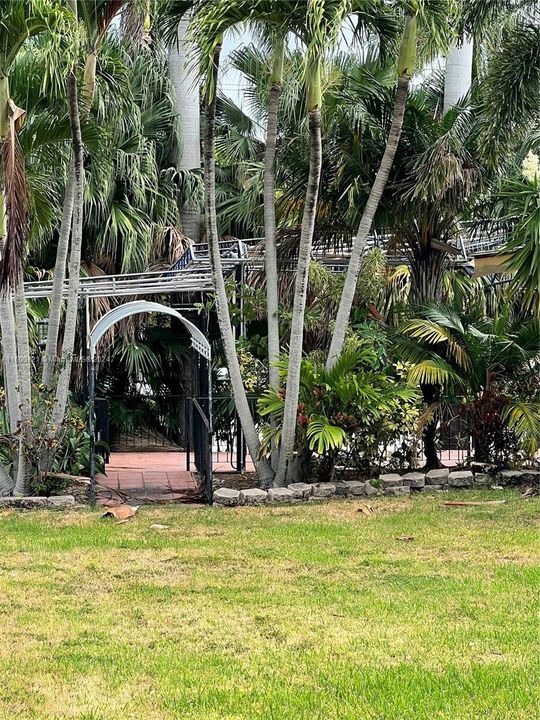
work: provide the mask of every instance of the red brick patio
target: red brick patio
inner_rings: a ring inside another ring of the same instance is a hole
[[[95,479],[102,488],[98,488],[97,499],[101,505],[116,505],[125,501],[127,496],[129,501],[152,502],[179,501],[194,500],[203,490],[198,486],[196,474],[187,470],[185,453],[177,452],[115,452],[111,454],[110,462],[106,467],[106,474],[98,474]],[[228,461],[225,453],[220,453],[220,457],[214,457],[214,472],[232,472],[233,468]],[[248,462],[247,470],[253,470],[252,462]],[[191,468],[195,467],[191,458]]]
[[[181,453],[157,452],[146,453],[132,452],[118,452],[111,455],[111,461],[106,467],[106,474],[97,474],[96,479],[97,483],[107,489],[98,491],[98,503],[103,504],[117,504],[125,500],[125,496],[144,502],[186,500],[197,494],[198,488],[196,477],[193,473],[186,470],[184,458]]]

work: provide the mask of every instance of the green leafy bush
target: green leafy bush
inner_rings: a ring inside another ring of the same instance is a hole
[[[320,477],[326,480],[334,475],[335,467],[339,457],[350,466],[357,456],[353,449],[363,446],[362,463],[368,466],[375,460],[379,462],[389,444],[403,435],[405,426],[414,425],[418,415],[417,406],[419,399],[417,392],[406,385],[395,368],[386,364],[386,359],[378,353],[373,338],[357,337],[349,343],[331,370],[326,370],[323,362],[315,357],[305,358],[302,363],[300,392],[297,417],[296,447],[298,454],[295,473],[297,477],[306,478],[313,456],[318,464]],[[260,415],[272,420],[263,426],[263,448],[268,455],[279,442],[286,390],[282,387],[278,392],[266,390],[259,400]],[[282,378],[286,377],[287,363],[282,361],[279,365]],[[308,462],[299,467],[308,458]]]

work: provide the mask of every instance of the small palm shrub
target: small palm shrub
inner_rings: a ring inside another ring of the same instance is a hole
[[[442,420],[448,421],[448,415],[459,415],[468,421],[475,460],[504,466],[532,459],[540,445],[540,384],[538,380],[538,361],[540,357],[540,322],[535,318],[511,317],[508,304],[501,313],[490,319],[479,312],[433,304],[422,307],[417,317],[404,321],[395,345],[396,350],[409,365],[408,380],[414,386],[433,389],[431,402],[427,403],[421,417],[422,426],[434,428]]]
[[[370,340],[357,338],[351,341],[331,370],[326,370],[323,361],[316,357],[307,357],[302,361],[300,391],[297,416],[296,458],[292,473],[296,480],[307,479],[316,464],[320,480],[330,480],[334,477],[336,465],[341,457],[349,466],[356,459],[366,471],[373,462],[380,462],[386,448],[403,434],[404,430],[401,420],[407,412],[409,421],[417,418],[418,393],[406,385],[392,367],[386,366]],[[263,447],[268,454],[279,444],[286,389],[282,386],[279,391],[266,390],[259,399],[259,413],[269,421],[263,426]],[[279,362],[281,377],[286,378],[287,362]]]

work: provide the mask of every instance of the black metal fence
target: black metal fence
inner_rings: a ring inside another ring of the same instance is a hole
[[[213,466],[222,470],[229,469],[242,472],[246,469],[247,448],[231,394],[208,397],[207,381],[200,375],[196,381],[203,393],[194,396],[180,395],[147,396],[139,395],[114,396],[96,400],[96,449],[108,463],[110,451],[137,451],[141,452],[162,451],[181,451],[186,453],[186,469],[197,469],[204,480],[210,475]],[[469,430],[464,419],[456,417],[450,422],[440,426],[438,434],[439,459],[446,464],[460,464],[473,453]],[[403,446],[411,446],[413,438],[404,436],[395,442],[397,451]],[[416,439],[416,454],[421,464],[421,440]],[[252,411],[256,413],[256,397],[249,397]],[[393,448],[388,446],[386,453],[390,458]],[[208,421],[212,410],[212,428]]]

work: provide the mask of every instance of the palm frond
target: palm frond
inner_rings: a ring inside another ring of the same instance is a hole
[[[342,428],[334,425],[329,424],[327,419],[323,417],[314,417],[310,419],[307,429],[306,434],[308,440],[309,448],[321,455],[333,450],[339,449],[345,442],[347,436]]]
[[[503,418],[507,422],[509,427],[513,430],[530,457],[534,456],[540,445],[540,409],[537,403],[518,402],[514,402],[507,405],[503,410]]]
[[[460,384],[461,379],[455,372],[451,365],[441,358],[423,359],[409,368],[407,375],[408,382],[414,386],[425,384],[426,385],[443,385],[455,383]]]

